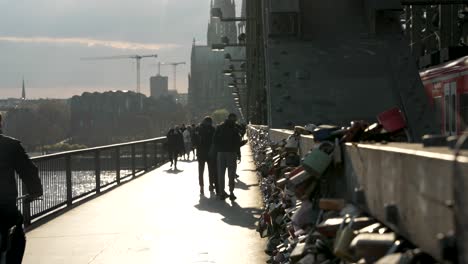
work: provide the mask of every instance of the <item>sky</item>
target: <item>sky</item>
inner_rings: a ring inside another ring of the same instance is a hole
[[[209,15],[210,0],[0,0],[0,56],[0,99],[12,97],[20,97],[23,77],[28,98],[67,98],[87,92],[117,90],[136,90],[136,63],[134,59],[103,60],[81,60],[87,57],[95,57],[129,55],[144,55],[157,54],[158,58],[141,59],[141,91],[149,96],[149,78],[157,73],[157,62],[188,62],[177,68],[177,91],[187,92],[191,48],[194,37],[199,45],[206,44],[206,32]],[[173,68],[166,66],[161,68],[161,74],[169,77],[169,88],[172,88]],[[237,5],[240,9],[240,0]]]

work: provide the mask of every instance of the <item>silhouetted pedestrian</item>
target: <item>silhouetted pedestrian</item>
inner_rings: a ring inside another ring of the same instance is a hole
[[[28,202],[42,195],[43,191],[37,168],[33,163],[18,140],[4,136],[1,127],[2,118],[0,114],[0,208],[0,230],[2,239],[2,246],[6,243],[5,239],[8,239],[10,230],[14,229],[11,238],[11,246],[6,255],[6,264],[13,264],[22,263],[26,241],[23,226],[23,218],[21,212],[17,211],[16,200],[18,197],[17,185],[15,177],[15,171],[26,187],[28,199],[23,202]]]
[[[192,150],[192,145],[191,132],[191,128],[189,125],[183,133],[184,149],[184,157],[186,160],[190,160],[190,153]]]
[[[179,130],[175,128],[171,128],[167,134],[166,136],[167,138],[167,148],[169,156],[169,159],[171,163],[171,169],[173,165],[174,166],[174,170],[177,170],[177,163],[180,146],[179,140],[180,134]]]
[[[183,132],[184,130],[177,126],[176,125],[175,131],[176,129],[177,137],[177,156],[180,157],[185,154],[185,149],[183,136]]]
[[[217,171],[216,156],[213,150],[213,138],[215,133],[215,129],[212,124],[213,122],[211,117],[205,117],[201,124],[198,128],[198,136],[199,140],[197,154],[198,159],[199,177],[200,194],[204,194],[204,174],[205,162],[208,166],[209,182],[209,192],[217,191]]]
[[[192,124],[191,129],[191,136],[192,144],[193,160],[197,159],[196,158],[196,150],[198,147],[199,142],[198,135],[197,126],[194,124]]]
[[[236,125],[237,117],[234,113],[230,113],[227,120],[216,128],[214,139],[215,148],[217,153],[218,179],[218,194],[222,200],[228,197],[232,200],[236,199],[234,193],[236,173],[237,164],[236,159],[240,161],[241,159],[240,149],[241,143],[241,139],[239,131]],[[225,177],[226,167],[228,171],[230,196],[225,191]]]

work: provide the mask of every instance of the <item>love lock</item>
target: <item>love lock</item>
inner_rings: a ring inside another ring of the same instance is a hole
[[[317,148],[312,150],[304,157],[303,164],[303,166],[307,172],[317,177],[320,177],[325,171],[328,167],[332,161],[332,155],[329,154]]]
[[[337,233],[334,244],[333,251],[335,255],[343,259],[348,261],[355,262],[358,260],[351,254],[350,249],[350,245],[352,241],[357,235],[353,229],[354,218],[345,217]]]
[[[356,236],[352,241],[350,247],[358,259],[364,258],[366,261],[366,263],[374,263],[379,259],[387,254],[394,244],[395,240],[395,233],[376,234],[378,233],[364,233]]]

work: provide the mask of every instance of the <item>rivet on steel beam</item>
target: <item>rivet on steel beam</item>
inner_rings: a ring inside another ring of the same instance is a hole
[[[399,221],[399,216],[398,207],[394,204],[386,204],[384,205],[385,211],[385,217],[386,221],[392,224],[397,225],[398,225]]]
[[[360,188],[355,188],[354,191],[354,201],[359,205],[365,205],[366,203],[366,199],[364,190]]]
[[[441,233],[437,234],[437,238],[439,242],[441,253],[442,258],[452,263],[456,263],[457,257],[458,256],[457,252],[456,239],[455,235],[453,231],[450,231],[446,234]]]

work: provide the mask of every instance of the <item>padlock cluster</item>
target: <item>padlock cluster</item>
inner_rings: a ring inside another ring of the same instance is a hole
[[[281,264],[340,263],[435,263],[434,259],[372,217],[368,215],[356,205],[347,203],[345,199],[336,198],[336,193],[333,184],[340,184],[333,180],[333,167],[342,166],[341,149],[342,140],[338,138],[317,139],[308,153],[301,159],[299,154],[301,133],[296,129],[295,133],[287,138],[278,142],[270,142],[268,129],[251,127],[248,132],[256,163],[264,201],[264,210],[258,221],[257,232],[267,240],[265,251],[270,257],[267,263]],[[331,135],[322,131],[321,133]]]

